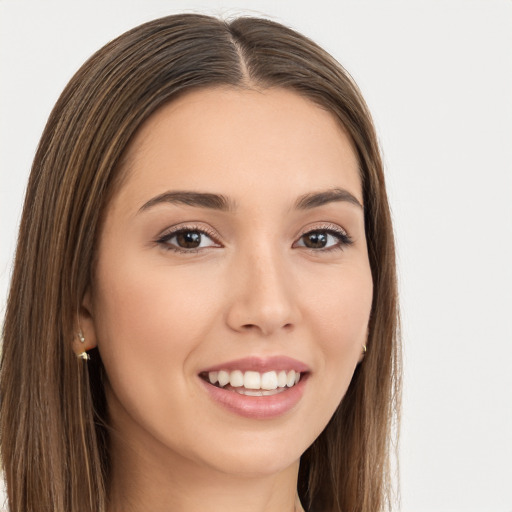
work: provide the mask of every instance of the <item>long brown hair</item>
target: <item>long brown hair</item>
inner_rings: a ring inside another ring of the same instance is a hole
[[[101,49],[86,62],[68,84],[51,113],[36,154],[28,184],[4,326],[0,384],[1,400],[1,451],[11,512],[104,512],[108,505],[109,468],[108,421],[102,381],[103,369],[99,353],[94,350],[88,363],[76,358],[71,343],[76,333],[77,311],[92,278],[97,237],[106,204],[123,175],[119,171],[123,153],[139,126],[158,108],[184,91],[220,85],[266,88],[281,87],[294,91],[332,113],[351,135],[359,160],[365,210],[365,225],[374,289],[367,353],[353,376],[349,389],[325,430],[301,458],[298,491],[307,511],[379,512],[390,504],[390,445],[398,416],[400,392],[400,360],[394,242],[379,150],[370,114],[352,78],[329,54],[305,37],[273,21],[242,17],[229,22],[203,15],[185,14],[158,19],[130,30]]]

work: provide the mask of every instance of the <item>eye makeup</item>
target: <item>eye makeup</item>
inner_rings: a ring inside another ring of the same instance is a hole
[[[177,226],[168,230],[156,239],[155,243],[167,250],[185,254],[193,254],[205,249],[216,248],[221,248],[222,244],[218,240],[219,236],[214,231],[202,225],[189,224]],[[341,250],[353,244],[353,240],[345,230],[338,226],[330,224],[327,225],[323,224],[304,231],[292,245],[291,248],[303,248],[315,252],[329,252],[337,250]]]
[[[213,231],[203,226],[191,225],[182,225],[175,228],[170,228],[154,242],[164,249],[180,253],[195,253],[205,249],[214,247],[218,248],[223,246],[217,240],[217,236]]]
[[[292,247],[303,247],[315,251],[325,251],[342,250],[354,243],[352,239],[344,229],[331,227],[320,227],[309,230],[303,234],[299,238]]]

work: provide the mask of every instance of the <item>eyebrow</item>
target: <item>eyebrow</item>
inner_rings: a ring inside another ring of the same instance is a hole
[[[168,191],[157,196],[149,200],[139,209],[139,213],[147,210],[155,206],[163,203],[178,204],[195,207],[211,209],[221,211],[231,211],[235,210],[235,204],[232,200],[225,196],[220,194],[185,191]],[[314,193],[309,193],[299,197],[295,203],[295,209],[306,210],[322,206],[332,202],[347,202],[364,209],[362,205],[355,196],[345,189],[337,188]]]
[[[337,188],[327,190],[315,193],[309,193],[302,196],[296,201],[295,206],[296,209],[306,210],[321,206],[333,202],[347,202],[356,206],[364,210],[363,206],[355,196],[345,189]]]
[[[164,203],[179,204],[196,207],[205,208],[222,211],[229,211],[234,210],[234,203],[229,199],[222,195],[210,193],[206,193],[183,191],[170,191],[159,195],[151,199],[142,206],[138,211],[141,212],[149,209],[159,204]]]

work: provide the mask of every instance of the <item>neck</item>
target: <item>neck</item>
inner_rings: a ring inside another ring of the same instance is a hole
[[[227,474],[187,459],[174,452],[168,453],[164,450],[157,450],[152,457],[145,446],[144,451],[139,448],[128,445],[114,435],[111,440],[112,465],[109,512],[141,512],[149,510],[153,512],[195,512],[199,510],[208,510],[214,512],[303,512],[296,493],[299,462],[274,474],[254,475],[245,475],[241,472]]]

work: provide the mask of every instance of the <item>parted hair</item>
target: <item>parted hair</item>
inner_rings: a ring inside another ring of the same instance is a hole
[[[137,129],[157,109],[189,90],[220,86],[250,88],[284,88],[298,93],[331,113],[348,132],[358,157],[363,193],[366,235],[374,289],[366,356],[357,368],[350,385],[327,427],[301,458],[298,489],[304,508],[311,512],[378,512],[389,508],[393,495],[390,468],[398,431],[401,374],[397,288],[393,233],[379,148],[370,113],[354,81],[338,62],[308,38],[276,22],[243,16],[229,21],[198,14],[180,14],[154,20],[130,30],[100,49],[80,68],[64,90],[51,113],[35,155],[25,199],[4,325],[0,383],[0,417],[1,453],[10,512],[106,512],[109,502],[109,424],[103,383],[105,376],[99,352],[94,348],[89,362],[77,358],[71,346],[77,331],[77,312],[94,274],[96,247],[105,207],[123,179],[122,158]]]

